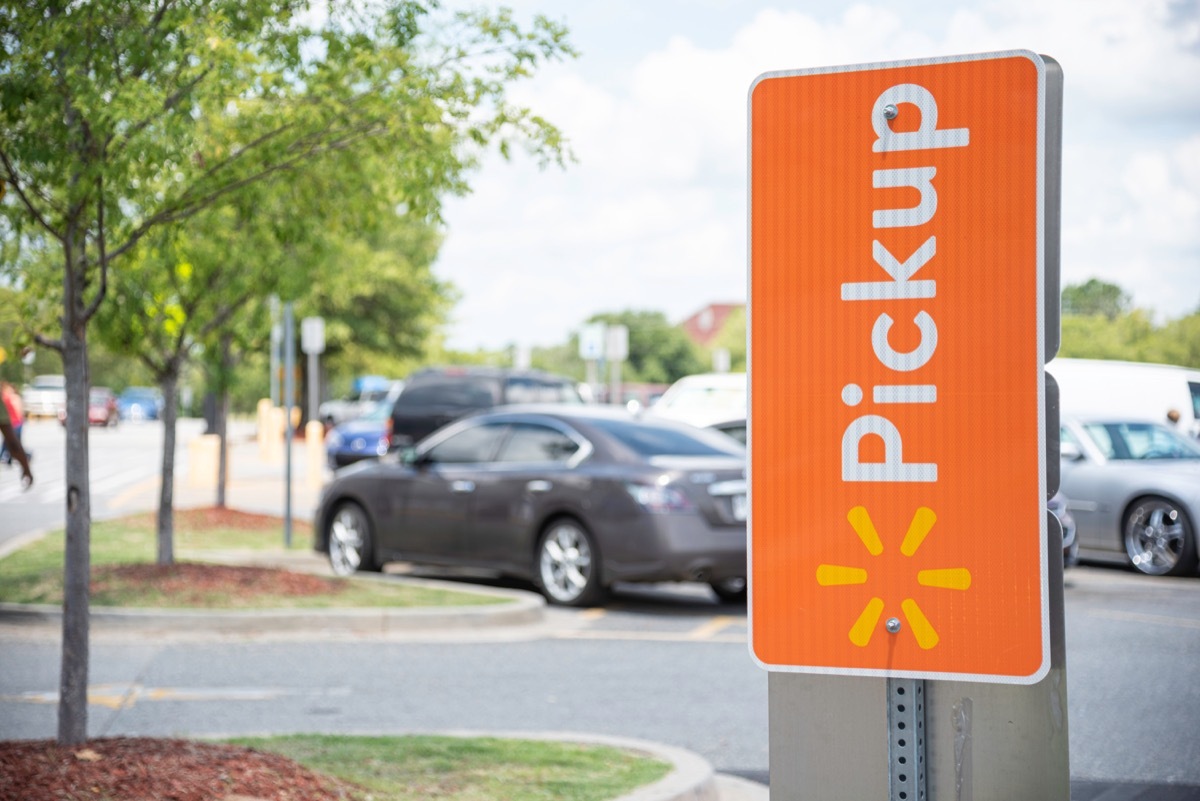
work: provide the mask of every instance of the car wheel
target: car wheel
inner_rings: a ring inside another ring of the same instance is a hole
[[[728,603],[746,602],[748,585],[747,580],[742,577],[724,579],[710,583],[711,588],[721,601]]]
[[[348,503],[339,506],[330,519],[326,533],[330,563],[334,574],[340,576],[348,576],[358,571],[375,571],[379,568],[374,558],[369,519],[363,509],[356,504]]]
[[[1193,528],[1185,513],[1176,504],[1163,498],[1146,498],[1135,503],[1126,516],[1124,527],[1124,542],[1129,561],[1140,572],[1150,575],[1181,575],[1191,572],[1196,563],[1196,543]]]
[[[539,587],[550,603],[567,606],[584,606],[593,605],[603,598],[604,589],[600,584],[599,554],[590,535],[577,521],[561,518],[548,526],[539,540],[535,573]]]

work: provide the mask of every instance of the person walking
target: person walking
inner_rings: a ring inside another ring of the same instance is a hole
[[[22,481],[24,488],[28,489],[33,483],[33,477],[28,458],[20,440],[11,422],[7,403],[0,403],[0,435],[12,458],[16,459],[22,470]]]
[[[0,397],[7,412],[12,427],[18,440],[23,442],[22,435],[24,420],[24,412],[22,399],[10,382],[0,382]],[[13,457],[6,443],[0,446],[0,460],[11,466]],[[27,460],[31,454],[26,452]]]

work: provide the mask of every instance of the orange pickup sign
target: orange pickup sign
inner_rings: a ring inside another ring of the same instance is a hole
[[[750,605],[752,654],[769,669],[838,674],[1033,683],[1049,668],[1043,340],[1045,65],[1038,55],[1016,51],[932,60],[768,74],[757,79],[750,92]]]

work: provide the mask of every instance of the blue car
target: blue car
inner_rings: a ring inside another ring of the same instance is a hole
[[[136,421],[147,420],[157,420],[160,415],[163,403],[161,392],[157,388],[149,387],[130,387],[121,392],[117,399],[117,408],[120,419]]]
[[[381,402],[374,405],[361,415],[334,427],[326,435],[325,442],[329,466],[334,470],[359,461],[377,458],[387,453],[390,441],[390,427],[391,403]]]

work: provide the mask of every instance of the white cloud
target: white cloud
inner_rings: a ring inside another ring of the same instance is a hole
[[[541,171],[519,159],[511,164],[488,163],[474,181],[476,193],[447,207],[450,231],[438,269],[465,292],[449,340],[456,347],[559,343],[595,312],[632,308],[663,310],[676,321],[709,302],[745,298],[746,96],[753,78],[766,71],[1020,48],[1053,55],[1063,65],[1066,81],[1064,152],[1064,281],[1075,282],[1095,276],[1121,284],[1141,304],[1173,317],[1196,308],[1200,294],[1200,138],[1194,134],[1199,120],[1200,11],[1168,0],[1070,0],[960,3],[936,18],[917,18],[875,5],[857,4],[831,16],[765,8],[748,17],[729,10],[721,46],[702,47],[691,38],[670,34],[672,21],[664,18],[662,44],[623,62],[617,52],[582,61],[554,67],[514,95],[563,128],[580,159],[565,172]]]

